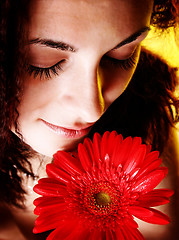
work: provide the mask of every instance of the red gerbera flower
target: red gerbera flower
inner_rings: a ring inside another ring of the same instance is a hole
[[[34,201],[35,209],[35,214],[39,215],[35,222],[34,233],[38,233],[50,230],[53,230],[46,240],[62,240],[93,239],[103,240],[144,239],[142,235],[138,230],[138,225],[134,220],[134,216],[149,223],[158,224],[168,224],[170,220],[168,216],[155,209],[151,208],[152,207],[168,203],[173,191],[166,189],[154,189],[167,174],[167,167],[159,167],[162,161],[158,157],[160,152],[156,151],[150,152],[151,147],[141,143],[141,138],[138,137],[134,138],[129,137],[123,140],[122,136],[113,131],[112,133],[106,132],[102,137],[97,133],[94,135],[93,142],[86,137],[83,144],[79,144],[78,151],[75,155],[61,151],[54,154],[54,162],[47,165],[46,170],[49,178],[40,179],[38,183],[34,188],[34,191],[42,196]]]

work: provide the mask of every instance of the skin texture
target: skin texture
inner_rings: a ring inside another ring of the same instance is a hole
[[[148,32],[147,30],[131,42],[113,50],[117,45],[127,38],[150,24],[150,18],[152,10],[153,1],[149,0],[145,1],[124,0],[109,0],[97,1],[89,0],[85,1],[77,0],[55,0],[51,1],[37,0],[32,3],[30,11],[29,36],[29,44],[27,44],[29,65],[42,68],[47,68],[52,66],[61,61],[60,70],[56,69],[57,75],[50,72],[51,78],[47,79],[45,74],[36,76],[28,73],[23,76],[24,84],[24,92],[18,109],[19,115],[19,129],[23,136],[24,141],[39,153],[50,156],[58,150],[66,150],[71,151],[75,149],[78,143],[82,141],[90,129],[83,130],[93,125],[101,116],[111,104],[114,100],[118,98],[126,88],[130,81],[136,67],[140,51],[140,43],[146,36]],[[49,39],[55,41],[62,41],[71,46],[69,49],[63,51],[58,49],[46,46],[40,43],[35,43],[34,39]],[[50,129],[45,122],[68,129],[78,130],[78,135],[71,134],[58,134]],[[132,56],[135,64],[126,69],[122,66],[122,62],[114,64],[112,59],[125,60]],[[12,131],[16,133],[14,127],[12,125]]]
[[[140,52],[140,42],[146,37],[147,32],[143,33],[134,41],[115,50],[112,49],[134,33],[149,25],[153,2],[152,0],[101,0],[97,1],[89,0],[34,0],[31,5],[30,11],[29,34],[29,44],[27,44],[27,52],[29,64],[36,67],[47,68],[63,60],[60,71],[57,70],[58,75],[51,74],[51,78],[47,79],[44,74],[34,77],[34,74],[29,75],[28,72],[21,77],[24,82],[24,89],[18,110],[19,114],[18,123],[25,142],[38,152],[51,157],[43,157],[42,161],[36,158],[31,161],[34,173],[40,177],[46,177],[45,169],[45,165],[51,161],[52,154],[59,150],[74,150],[79,142],[81,142],[85,136],[77,137],[65,137],[55,133],[49,129],[43,120],[55,125],[71,129],[79,130],[93,125],[101,116],[116,98],[118,98],[126,88],[135,70]],[[46,239],[46,237],[32,234],[35,218],[32,202],[38,196],[31,190],[36,183],[24,177],[23,184],[27,193],[27,199],[25,203],[26,208],[22,210],[14,208],[8,209],[9,214],[3,214],[8,218],[5,232],[1,232],[0,238],[10,240],[11,234],[15,240],[25,240]],[[140,221],[140,230],[148,240],[159,239],[171,239],[167,233],[171,232],[171,225],[165,226],[152,225]],[[54,48],[47,47],[42,44],[32,44],[34,39],[50,39],[54,41],[62,41],[73,47],[75,51],[64,51]],[[124,60],[129,58],[133,53],[136,64],[126,70],[120,66],[122,62],[114,65],[109,57]],[[167,206],[163,206],[159,209],[169,215],[170,208]],[[170,181],[166,180],[160,188],[170,188]],[[16,133],[13,125],[11,130]]]

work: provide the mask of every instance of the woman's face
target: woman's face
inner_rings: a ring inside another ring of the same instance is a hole
[[[127,86],[134,72],[139,57],[140,47],[140,42],[145,38],[148,33],[153,2],[152,0],[124,0],[53,0],[49,1],[43,0],[36,0],[31,4],[30,15],[29,30],[28,57],[29,65],[27,73],[22,77],[24,82],[24,89],[22,98],[18,109],[19,115],[18,121],[19,125],[19,129],[23,136],[26,143],[30,145],[33,149],[45,155],[51,156],[58,150],[66,150],[71,151],[75,149],[77,145],[88,133],[93,125],[101,116],[116,98],[120,96]],[[13,125],[12,131],[15,132]]]

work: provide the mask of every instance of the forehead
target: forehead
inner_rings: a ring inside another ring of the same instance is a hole
[[[53,0],[49,1],[45,0],[34,0],[31,5],[30,12],[30,38],[53,36],[53,39],[61,39],[65,38],[65,40],[72,39],[76,42],[78,42],[80,37],[84,37],[85,34],[96,36],[97,35],[105,38],[108,36],[117,37],[121,40],[127,38],[131,32],[131,34],[137,31],[150,23],[150,18],[152,10],[152,0],[103,0]]]

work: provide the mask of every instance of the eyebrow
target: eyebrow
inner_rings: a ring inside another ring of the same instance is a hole
[[[78,50],[74,47],[72,46],[67,43],[60,41],[55,41],[50,39],[46,39],[36,38],[29,41],[29,44],[40,44],[40,45],[48,47],[53,48],[64,51],[76,52]],[[150,30],[150,27],[146,26],[145,27],[138,31],[133,34],[125,39],[121,42],[115,47],[112,50],[118,49],[119,48],[134,41],[145,32]]]
[[[140,30],[136,32],[127,38],[125,39],[121,42],[115,47],[111,50],[113,50],[117,49],[134,41],[144,33],[151,30],[151,28],[147,26],[144,27]]]
[[[68,44],[61,41],[54,41],[50,39],[46,39],[36,38],[37,39],[33,39],[29,41],[29,44],[39,44],[43,46],[48,46],[46,47],[54,48],[59,50],[66,51],[76,52],[76,49],[72,46]]]

